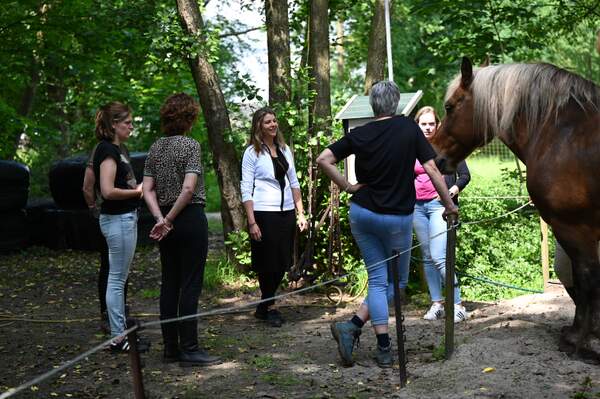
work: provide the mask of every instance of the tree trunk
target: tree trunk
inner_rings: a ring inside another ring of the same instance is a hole
[[[290,42],[288,12],[288,7],[287,0],[265,0],[265,8],[267,32],[268,59],[269,73],[269,104],[273,107],[291,102],[290,61]],[[286,117],[279,120],[279,126],[284,136],[288,137],[290,132]]]
[[[386,61],[386,44],[385,21],[385,5],[384,0],[375,0],[373,16],[369,38],[365,84],[365,94],[368,94],[371,87],[375,82],[383,80],[384,76]],[[390,3],[390,13],[392,7]]]
[[[213,164],[218,180],[221,196],[221,212],[225,237],[232,231],[244,229],[246,222],[245,214],[242,204],[239,184],[240,180],[240,165],[234,147],[224,139],[224,134],[231,130],[230,122],[225,101],[215,70],[201,53],[188,59],[197,90],[208,134],[208,140],[213,157]],[[203,41],[203,20],[196,0],[177,0],[177,7],[180,21],[185,34]]]
[[[311,107],[309,113],[309,129],[314,133],[321,131],[330,132],[331,118],[330,87],[330,69],[329,36],[328,0],[311,0],[310,6],[309,27],[309,45],[310,89],[315,95],[311,103]]]

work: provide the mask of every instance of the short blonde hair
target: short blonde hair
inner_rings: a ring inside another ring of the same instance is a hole
[[[436,125],[439,125],[440,121],[440,120],[437,113],[433,107],[429,106],[424,106],[418,110],[415,116],[415,120],[418,124],[421,116],[428,113],[432,113],[435,117]]]

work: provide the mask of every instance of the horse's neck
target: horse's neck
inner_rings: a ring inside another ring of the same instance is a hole
[[[517,157],[522,162],[526,165],[527,163],[527,158],[529,154],[529,149],[530,141],[529,137],[526,133],[526,130],[524,126],[520,126],[516,125],[513,132],[502,132],[498,134],[498,139],[504,143]]]

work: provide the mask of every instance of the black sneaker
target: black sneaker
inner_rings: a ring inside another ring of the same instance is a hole
[[[270,326],[275,327],[281,327],[284,322],[284,320],[281,314],[278,310],[274,309],[268,311],[267,316],[267,322]]]
[[[264,321],[268,324],[273,327],[281,327],[284,321],[284,320],[279,311],[274,309],[266,311],[261,310],[257,309],[254,314],[254,317],[260,320]]]

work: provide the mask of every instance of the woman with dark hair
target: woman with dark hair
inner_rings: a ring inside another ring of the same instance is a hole
[[[147,156],[144,173],[144,197],[150,211],[157,220],[149,236],[159,241],[160,255],[162,268],[160,302],[160,320],[196,314],[203,281],[208,248],[208,227],[204,209],[206,200],[200,146],[196,140],[187,136],[197,119],[199,106],[192,97],[184,93],[168,96],[160,110],[161,130],[166,134],[152,145]],[[219,363],[220,359],[206,352],[198,346],[197,319],[193,318],[184,321],[161,324],[164,346],[164,362],[179,362],[180,366],[206,366]]]
[[[106,303],[112,336],[115,337],[109,348],[115,352],[128,352],[129,344],[126,338],[120,336],[126,328],[124,289],[137,243],[137,209],[142,192],[142,185],[137,185],[125,148],[125,153],[121,151],[133,128],[131,110],[128,106],[117,102],[112,102],[100,108],[96,115],[96,135],[99,141],[93,156],[93,168],[96,185],[102,197],[99,220],[100,227],[108,246],[108,255],[109,271],[106,292]]]
[[[415,200],[414,176],[413,171],[415,160],[419,159],[431,179],[445,206],[445,214],[456,214],[457,210],[450,197],[442,176],[434,163],[435,153],[415,122],[403,116],[395,116],[400,96],[399,88],[391,81],[382,81],[371,87],[370,102],[376,120],[353,129],[350,133],[331,145],[319,155],[317,162],[326,174],[343,190],[352,194],[349,215],[351,231],[360,249],[368,274],[368,296],[350,321],[332,323],[331,329],[344,365],[349,367],[354,363],[352,355],[354,345],[361,333],[363,325],[370,318],[377,340],[376,362],[381,367],[391,367],[393,363],[390,338],[388,333],[389,301],[393,296],[392,276],[388,276],[388,263],[383,261],[392,256],[393,249],[400,252],[398,261],[400,289],[403,293],[407,285],[412,237],[412,223]],[[336,163],[355,153],[355,167],[358,184],[350,184],[337,168]]]
[[[309,226],[304,215],[300,187],[297,178],[292,154],[279,129],[274,110],[265,107],[258,110],[253,115],[250,139],[243,156],[241,190],[243,204],[247,215],[251,244],[252,269],[257,273],[262,299],[272,298],[282,281],[285,273],[291,266],[293,261],[292,257],[293,241],[296,217],[298,226],[302,232]],[[275,309],[268,309],[275,303],[273,299],[258,304],[254,316],[274,327],[280,327],[284,321],[279,311]]]

